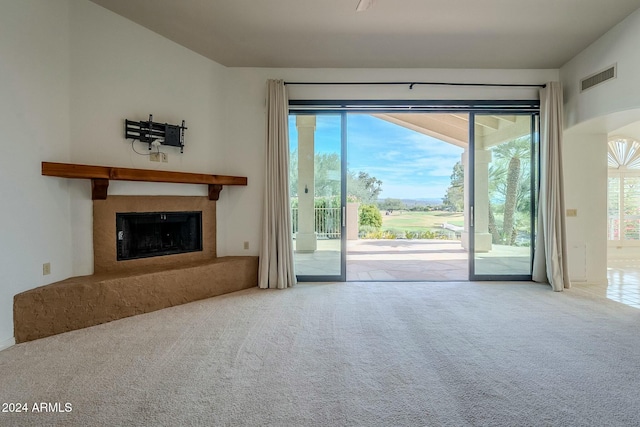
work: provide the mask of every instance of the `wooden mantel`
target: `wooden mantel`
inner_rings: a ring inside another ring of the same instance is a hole
[[[195,184],[206,184],[209,188],[209,200],[218,200],[220,192],[224,185],[247,185],[247,178],[245,177],[178,172],[114,167],[62,163],[42,162],[42,176],[48,176],[79,179],[92,179],[92,200],[106,200],[109,180],[157,182]]]

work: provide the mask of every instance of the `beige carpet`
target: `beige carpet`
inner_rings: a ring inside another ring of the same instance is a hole
[[[304,285],[283,292],[252,289],[18,345],[0,352],[0,402],[33,402],[72,403],[71,413],[0,413],[0,426],[234,426],[238,425],[309,426],[590,426],[640,425],[640,311],[575,289],[558,294],[543,285],[503,283],[367,283]]]

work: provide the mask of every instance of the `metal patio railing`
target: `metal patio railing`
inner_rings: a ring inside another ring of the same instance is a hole
[[[335,239],[340,238],[341,230],[341,208],[314,208],[314,230],[319,238]],[[292,230],[294,237],[299,229],[299,208],[292,208]]]

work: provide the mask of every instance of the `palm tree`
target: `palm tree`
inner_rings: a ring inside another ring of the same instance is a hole
[[[513,245],[515,239],[514,234],[514,218],[519,187],[521,166],[520,159],[517,155],[513,155],[509,161],[507,176],[506,190],[504,211],[503,228],[503,235],[507,245]]]
[[[490,194],[490,199],[494,196],[504,200],[502,228],[501,233],[494,233],[494,238],[499,234],[501,244],[514,245],[517,234],[515,227],[515,213],[528,205],[528,185],[530,173],[529,168],[521,168],[521,162],[530,158],[531,154],[530,136],[524,136],[499,145],[492,148],[493,161],[490,167]],[[490,217],[490,228],[497,229],[494,217],[492,225]]]

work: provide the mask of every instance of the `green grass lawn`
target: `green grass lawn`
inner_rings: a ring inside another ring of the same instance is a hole
[[[395,211],[388,216],[384,210],[381,213],[383,221],[382,229],[385,230],[420,231],[431,229],[441,229],[441,226],[444,222],[458,226],[464,226],[464,218],[462,213],[456,213],[439,211],[423,212],[399,211]]]

